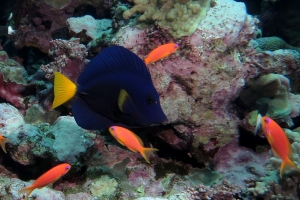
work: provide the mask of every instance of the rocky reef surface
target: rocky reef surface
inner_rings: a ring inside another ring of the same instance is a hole
[[[37,199],[136,199],[140,200],[153,199],[298,199],[300,172],[290,171],[280,180],[279,173],[281,159],[276,158],[271,152],[269,145],[261,132],[256,136],[252,133],[256,124],[258,104],[269,103],[268,115],[277,121],[284,129],[292,144],[293,152],[291,159],[300,167],[300,148],[299,123],[300,105],[299,84],[300,52],[296,42],[289,44],[279,37],[261,37],[259,19],[248,14],[245,4],[231,0],[175,1],[128,1],[102,0],[86,1],[82,0],[52,1],[43,0],[20,3],[12,19],[5,27],[9,25],[16,29],[16,33],[10,34],[0,32],[1,40],[8,42],[0,44],[0,133],[10,141],[6,144],[7,154],[0,152],[1,170],[0,199],[20,199],[19,190],[31,184],[39,176],[58,163],[67,162],[72,166],[70,172],[51,186],[34,190],[31,196]],[[57,71],[63,73],[75,82],[89,61],[106,46],[119,45],[125,47],[144,59],[152,49],[169,42],[179,43],[179,49],[173,54],[148,66],[154,85],[159,94],[163,110],[169,119],[168,124],[133,130],[142,138],[146,146],[158,148],[159,152],[150,158],[151,164],[147,163],[139,153],[132,152],[118,144],[111,136],[107,130],[91,131],[80,128],[73,119],[70,101],[55,110],[51,110],[53,98],[53,73]]]

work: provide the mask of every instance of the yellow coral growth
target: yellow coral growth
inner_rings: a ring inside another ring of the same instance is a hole
[[[146,24],[149,25],[153,24],[157,22],[161,27],[170,26],[170,34],[175,38],[179,38],[183,36],[190,36],[197,28],[201,20],[205,17],[208,10],[211,4],[211,0],[200,0],[196,1],[188,0],[128,0],[135,4],[132,8],[128,10],[123,13],[123,18],[127,19],[131,18],[134,14],[139,13],[143,14],[137,19],[141,27]]]

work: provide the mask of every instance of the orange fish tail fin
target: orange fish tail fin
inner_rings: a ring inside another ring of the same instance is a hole
[[[300,170],[288,157],[287,159],[283,160],[281,164],[280,173],[280,178],[282,178],[283,173],[287,167],[291,167],[298,170],[299,172]]]
[[[5,153],[7,153],[5,145],[8,141],[9,143],[9,140],[7,139],[1,140],[1,144],[0,142],[2,148]]]
[[[158,149],[154,148],[143,148],[140,152],[147,162],[150,163],[150,162],[149,158],[151,154],[155,151],[160,151]]]
[[[55,72],[54,75],[54,100],[52,105],[52,109],[55,108],[64,103],[70,99],[74,96],[76,92],[76,88],[77,88],[75,84],[65,76],[62,74],[58,72]]]
[[[31,186],[27,187],[26,187],[18,191],[18,193],[19,195],[25,193],[25,199],[23,200],[27,200],[29,196],[35,188],[34,188]]]

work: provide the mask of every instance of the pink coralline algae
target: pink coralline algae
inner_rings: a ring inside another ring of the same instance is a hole
[[[24,102],[24,96],[22,93],[25,91],[28,80],[27,79],[27,74],[23,66],[20,65],[20,64],[13,60],[9,59],[5,51],[1,51],[0,54],[1,54],[1,58],[0,65],[2,66],[0,70],[0,97],[4,99],[8,102],[9,102],[17,108],[23,111],[26,109],[26,105]]]
[[[17,34],[13,37],[14,43],[17,48],[21,48],[25,46],[30,47],[34,47],[38,48],[41,52],[47,53],[50,48],[50,42],[55,34],[59,34],[66,26],[65,22],[72,14],[73,9],[72,5],[67,6],[62,9],[54,8],[42,1],[38,1],[36,2],[21,2],[20,9],[17,19],[17,23],[19,26],[17,30]]]
[[[203,154],[202,150],[205,145],[209,145],[209,150],[219,147],[231,141],[233,137],[238,134],[238,124],[239,120],[232,106],[231,102],[237,98],[242,88],[245,84],[245,79],[249,76],[257,73],[253,67],[243,61],[242,57],[254,48],[247,46],[250,40],[254,38],[256,33],[256,20],[247,14],[244,4],[227,0],[219,2],[207,12],[207,16],[202,20],[196,32],[189,37],[182,38],[179,42],[179,50],[164,60],[148,65],[154,84],[161,98],[162,107],[168,118],[170,124],[180,124],[187,127],[186,131],[178,133],[188,142],[192,134],[192,147],[189,147],[193,157],[197,158],[199,162],[207,162],[199,155]],[[159,42],[164,40],[164,35],[156,33],[154,38],[148,38],[150,32],[144,30],[140,30],[130,27],[125,27],[119,31],[113,40],[114,43],[119,44],[135,52],[143,59],[149,52],[144,50],[147,45],[157,46],[163,43]]]
[[[246,180],[253,178],[257,179],[262,176],[265,176],[267,171],[264,166],[268,161],[270,157],[269,152],[265,152],[259,154],[249,149],[244,147],[240,147],[238,143],[238,138],[236,138],[229,143],[221,147],[215,155],[214,160],[215,168],[218,173],[222,174],[224,179],[231,183],[237,184],[242,188],[246,188]]]
[[[68,35],[66,20],[74,15],[76,8],[86,9],[88,7],[94,9],[97,13],[97,17],[104,17],[106,10],[110,10],[111,5],[104,6],[100,1],[91,1],[87,2],[83,0],[75,1],[54,1],[44,0],[40,1],[20,2],[17,8],[16,16],[13,18],[17,26],[17,34],[11,37],[14,42],[15,47],[19,49],[23,48],[24,46],[29,47],[34,47],[47,54],[51,46],[50,43],[51,40],[57,38],[66,38]]]
[[[53,40],[50,42],[51,46],[49,52],[49,56],[53,57],[54,61],[46,65],[41,65],[41,69],[46,73],[46,79],[52,79],[54,75],[54,72],[58,72],[62,73],[68,77],[74,82],[76,82],[78,77],[83,70],[88,61],[86,58],[87,54],[86,47],[79,43],[79,39],[75,38],[70,40]]]

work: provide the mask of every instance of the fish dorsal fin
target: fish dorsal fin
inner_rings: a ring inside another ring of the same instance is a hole
[[[121,89],[119,94],[118,101],[118,106],[121,112],[123,113],[127,113],[127,114],[135,112],[137,110],[132,99],[128,93],[125,91],[127,90]]]
[[[92,80],[99,78],[104,75],[113,74],[130,74],[152,82],[151,77],[144,62],[135,54],[129,50],[123,47],[119,46],[113,46],[106,48],[102,51],[95,57],[93,58],[79,77],[77,81],[79,85],[83,85]]]

